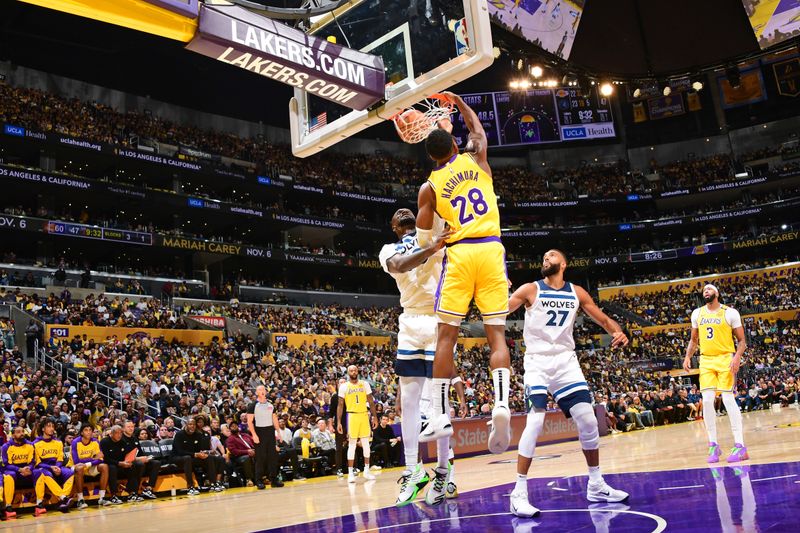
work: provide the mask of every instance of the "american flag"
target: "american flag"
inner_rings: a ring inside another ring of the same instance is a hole
[[[314,131],[326,125],[327,123],[327,112],[322,112],[322,113],[311,119],[309,123],[309,133]]]

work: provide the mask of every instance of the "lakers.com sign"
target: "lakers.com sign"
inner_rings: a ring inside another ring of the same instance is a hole
[[[362,110],[384,98],[385,82],[383,58],[347,48],[312,36],[237,6],[217,6],[201,5],[199,27],[195,37],[187,44],[188,49],[229,64],[306,91],[314,95],[353,109]]]

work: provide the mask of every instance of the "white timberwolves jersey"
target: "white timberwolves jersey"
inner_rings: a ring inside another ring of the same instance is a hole
[[[526,309],[523,334],[527,354],[534,355],[554,355],[574,351],[575,347],[573,332],[573,327],[580,305],[577,295],[571,283],[566,282],[563,288],[557,290],[550,287],[542,280],[538,280],[537,285],[537,294],[534,303]]]
[[[404,310],[412,310],[417,313],[433,313],[435,292],[441,275],[441,265],[445,250],[440,250],[421,265],[416,268],[404,273],[390,273],[395,280],[400,294],[400,303]],[[399,242],[384,245],[379,254],[379,261],[385,272],[389,273],[387,265],[388,260],[395,255],[408,256],[420,250],[416,232],[404,236]],[[433,228],[434,234],[440,233],[443,228],[443,221],[437,216]]]

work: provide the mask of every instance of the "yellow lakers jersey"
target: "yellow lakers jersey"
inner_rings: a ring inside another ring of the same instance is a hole
[[[23,444],[17,445],[12,439],[2,447],[2,457],[3,463],[7,466],[16,466],[21,468],[27,466],[32,466],[34,462],[35,454],[34,446],[29,442],[25,440]]]
[[[92,462],[93,459],[98,456],[101,451],[97,440],[91,439],[88,445],[85,445],[80,438],[77,438],[72,442],[70,458],[67,464],[68,468],[74,466],[75,458],[81,463]]]
[[[360,380],[356,383],[348,381],[340,387],[340,396],[344,398],[347,412],[352,413],[366,413],[368,409],[367,395],[371,393],[371,388],[367,382]]]
[[[706,305],[700,308],[697,319],[700,353],[704,356],[708,356],[729,355],[735,353],[735,348],[733,340],[733,331],[731,327],[727,322],[725,316],[727,306],[722,305],[715,311],[709,311]]]
[[[37,466],[42,463],[52,465],[59,465],[63,464],[64,452],[63,444],[58,439],[45,440],[42,438],[38,438],[34,443],[36,462]]]
[[[499,237],[501,233],[497,198],[494,192],[492,178],[480,168],[470,154],[457,154],[446,164],[433,170],[428,179],[436,198],[436,211],[448,224],[454,232],[447,242],[452,243],[468,238]]]

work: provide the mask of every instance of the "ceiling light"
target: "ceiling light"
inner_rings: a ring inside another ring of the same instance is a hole
[[[607,97],[612,95],[613,91],[613,86],[611,83],[607,82],[603,82],[600,86],[600,94],[603,96]]]
[[[535,78],[540,78],[543,74],[543,70],[541,66],[536,65],[531,68],[531,75]]]

